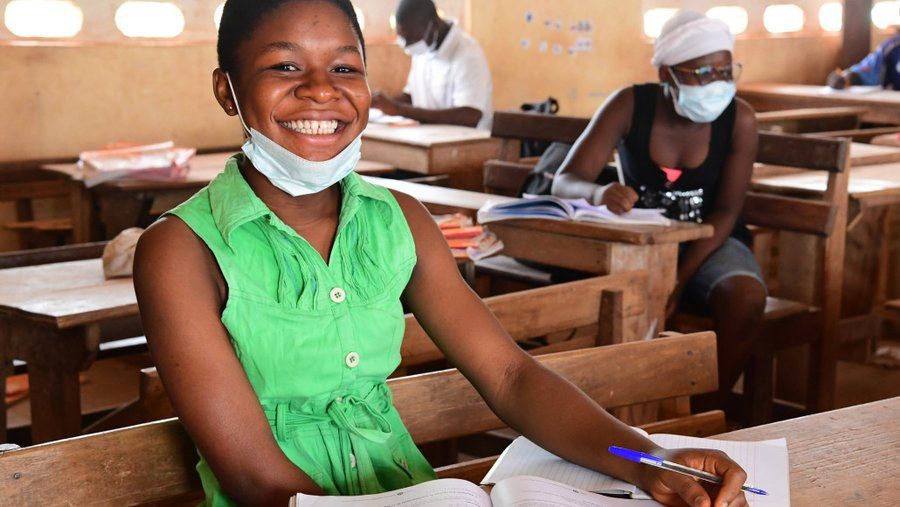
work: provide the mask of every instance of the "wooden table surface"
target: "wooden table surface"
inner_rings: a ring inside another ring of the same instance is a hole
[[[851,143],[851,167],[856,167],[900,162],[900,148],[862,143]]]
[[[900,124],[900,92],[889,90],[882,90],[864,93],[858,93],[835,91],[823,86],[773,83],[754,83],[739,86],[738,95],[746,100],[758,111],[768,111],[789,109],[846,106],[865,106],[871,109],[861,118],[865,121],[881,123]]]
[[[465,190],[408,182],[400,180],[377,177],[365,176],[366,180],[378,185],[410,195],[426,205],[433,213],[458,212],[474,217],[476,212],[489,201],[501,203],[516,200],[513,198]]]
[[[790,465],[791,503],[797,507],[890,506],[897,505],[900,499],[900,398],[890,399],[736,431],[713,437],[725,440],[765,440],[783,437],[787,439]]]
[[[900,162],[894,163],[855,167],[851,167],[849,181],[849,192],[852,198],[858,200],[865,206],[882,206],[900,203]],[[827,184],[827,175],[820,171],[807,171],[785,170],[786,174],[778,174],[779,168],[775,166],[768,166],[763,169],[775,173],[771,176],[753,177],[753,187],[763,190],[777,192],[789,192],[793,191],[823,193]]]
[[[46,324],[57,329],[65,329],[138,313],[132,278],[105,279],[103,275],[102,259],[85,260],[0,270],[0,313],[33,322]]]
[[[452,187],[473,190],[482,189],[482,169],[485,161],[500,158],[501,148],[501,140],[490,137],[490,131],[459,126],[443,125],[392,126],[377,124],[369,124],[363,134],[362,156],[366,159],[390,164],[398,168],[428,175],[449,175]]]

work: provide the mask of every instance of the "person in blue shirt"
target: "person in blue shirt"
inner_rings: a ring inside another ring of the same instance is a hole
[[[830,74],[827,81],[828,86],[837,89],[842,89],[853,85],[877,86],[900,91],[900,33],[898,33],[865,58],[860,62],[844,71],[835,71]]]

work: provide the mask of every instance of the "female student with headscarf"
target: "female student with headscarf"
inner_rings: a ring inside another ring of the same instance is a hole
[[[250,138],[214,181],[143,234],[135,258],[135,286],[150,349],[172,403],[202,457],[198,469],[209,505],[285,505],[293,493],[352,495],[377,493],[434,479],[435,473],[414,445],[391,401],[386,379],[399,364],[405,302],[448,359],[459,368],[502,419],[540,445],[569,460],[632,481],[666,504],[704,506],[747,505],[740,488],[747,475],[723,453],[700,450],[663,450],[611,416],[571,384],[540,365],[511,340],[485,306],[461,279],[445,242],[429,213],[413,198],[366,182],[354,173],[370,105],[363,38],[350,0],[228,0],[225,4],[218,40],[219,68],[213,72],[214,94],[225,114],[239,117]],[[692,478],[623,460],[606,451],[610,444],[642,450],[726,477],[724,485],[708,492]]]
[[[616,91],[598,111],[555,176],[552,193],[561,197],[586,199],[620,214],[636,207],[665,207],[670,218],[713,224],[715,231],[713,237],[682,246],[676,285],[667,309],[670,316],[683,297],[706,308],[713,317],[718,340],[719,394],[706,398],[706,404],[721,406],[722,398],[731,390],[751,352],[752,343],[765,306],[766,290],[759,267],[749,247],[749,233],[739,219],[759,141],[754,112],[748,104],[735,97],[735,82],[741,67],[732,61],[734,38],[726,24],[693,11],[680,10],[665,24],[656,43],[652,63],[658,70],[660,82],[630,86]],[[599,185],[594,183],[617,145],[626,184]]]

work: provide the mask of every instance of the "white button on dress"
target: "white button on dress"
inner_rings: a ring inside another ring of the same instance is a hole
[[[343,302],[346,298],[346,292],[341,288],[337,287],[332,289],[330,293],[330,297],[333,302],[338,304]]]
[[[359,354],[356,352],[350,352],[345,359],[346,365],[350,368],[355,368],[359,363]]]

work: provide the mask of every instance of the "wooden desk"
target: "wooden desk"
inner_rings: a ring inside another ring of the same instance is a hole
[[[769,111],[789,109],[852,106],[862,106],[870,109],[862,117],[863,121],[878,123],[900,124],[900,92],[888,90],[857,94],[830,90],[823,86],[800,85],[769,83],[743,84],[738,88],[738,95],[749,102],[757,111]]]
[[[149,213],[155,197],[167,194],[176,201],[180,201],[209,184],[224,168],[226,161],[236,152],[222,152],[195,156],[191,162],[189,171],[184,179],[159,181],[128,179],[109,181],[92,188],[85,187],[77,164],[51,164],[42,167],[68,176],[72,179],[73,236],[76,243],[86,242],[102,236],[111,237],[126,228],[135,226],[140,216]],[[394,171],[395,167],[385,163],[361,159],[355,170],[361,174],[379,175]],[[101,235],[98,231],[101,220],[106,226],[106,232]]]
[[[98,353],[100,340],[100,323],[114,319],[138,316],[138,310],[131,278],[104,280],[101,259],[88,260],[0,270],[0,360],[20,359],[28,363],[33,441],[38,443],[76,435],[81,432],[81,406],[78,373],[89,368]],[[0,416],[1,432],[6,428],[5,409]]]
[[[504,254],[526,260],[604,275],[635,270],[647,270],[650,274],[648,282],[648,306],[644,314],[626,323],[624,341],[642,340],[653,327],[655,332],[663,331],[665,322],[665,309],[668,298],[676,283],[678,251],[678,244],[712,236],[713,228],[709,225],[676,222],[669,226],[621,226],[550,220],[510,220],[488,224],[487,228],[496,233],[505,245]]]
[[[452,186],[469,190],[480,190],[482,186],[482,168],[485,161],[499,157],[501,144],[499,140],[491,138],[489,131],[460,126],[442,125],[390,126],[378,124],[369,124],[363,134],[362,155],[365,159],[389,164],[398,168],[429,175],[449,174]]]
[[[842,355],[849,358],[866,359],[865,345],[881,334],[881,308],[890,295],[888,288],[890,273],[900,265],[900,258],[891,258],[890,236],[900,225],[889,220],[890,208],[900,205],[900,163],[851,168],[849,183],[850,200],[843,284],[842,306],[841,341],[846,345]],[[780,285],[794,288],[798,294],[814,295],[817,289],[814,278],[807,270],[798,268],[806,263],[815,238],[792,234],[782,234],[779,240],[780,266],[778,280]],[[821,194],[826,188],[826,174],[818,172],[793,173],[753,178],[753,188],[769,192],[798,195]],[[794,397],[781,392],[782,397]]]
[[[787,439],[790,465],[791,503],[796,507],[890,506],[896,504],[899,497],[896,488],[900,481],[898,462],[900,456],[900,397],[736,431],[713,437],[725,440],[765,440],[783,437]]]

